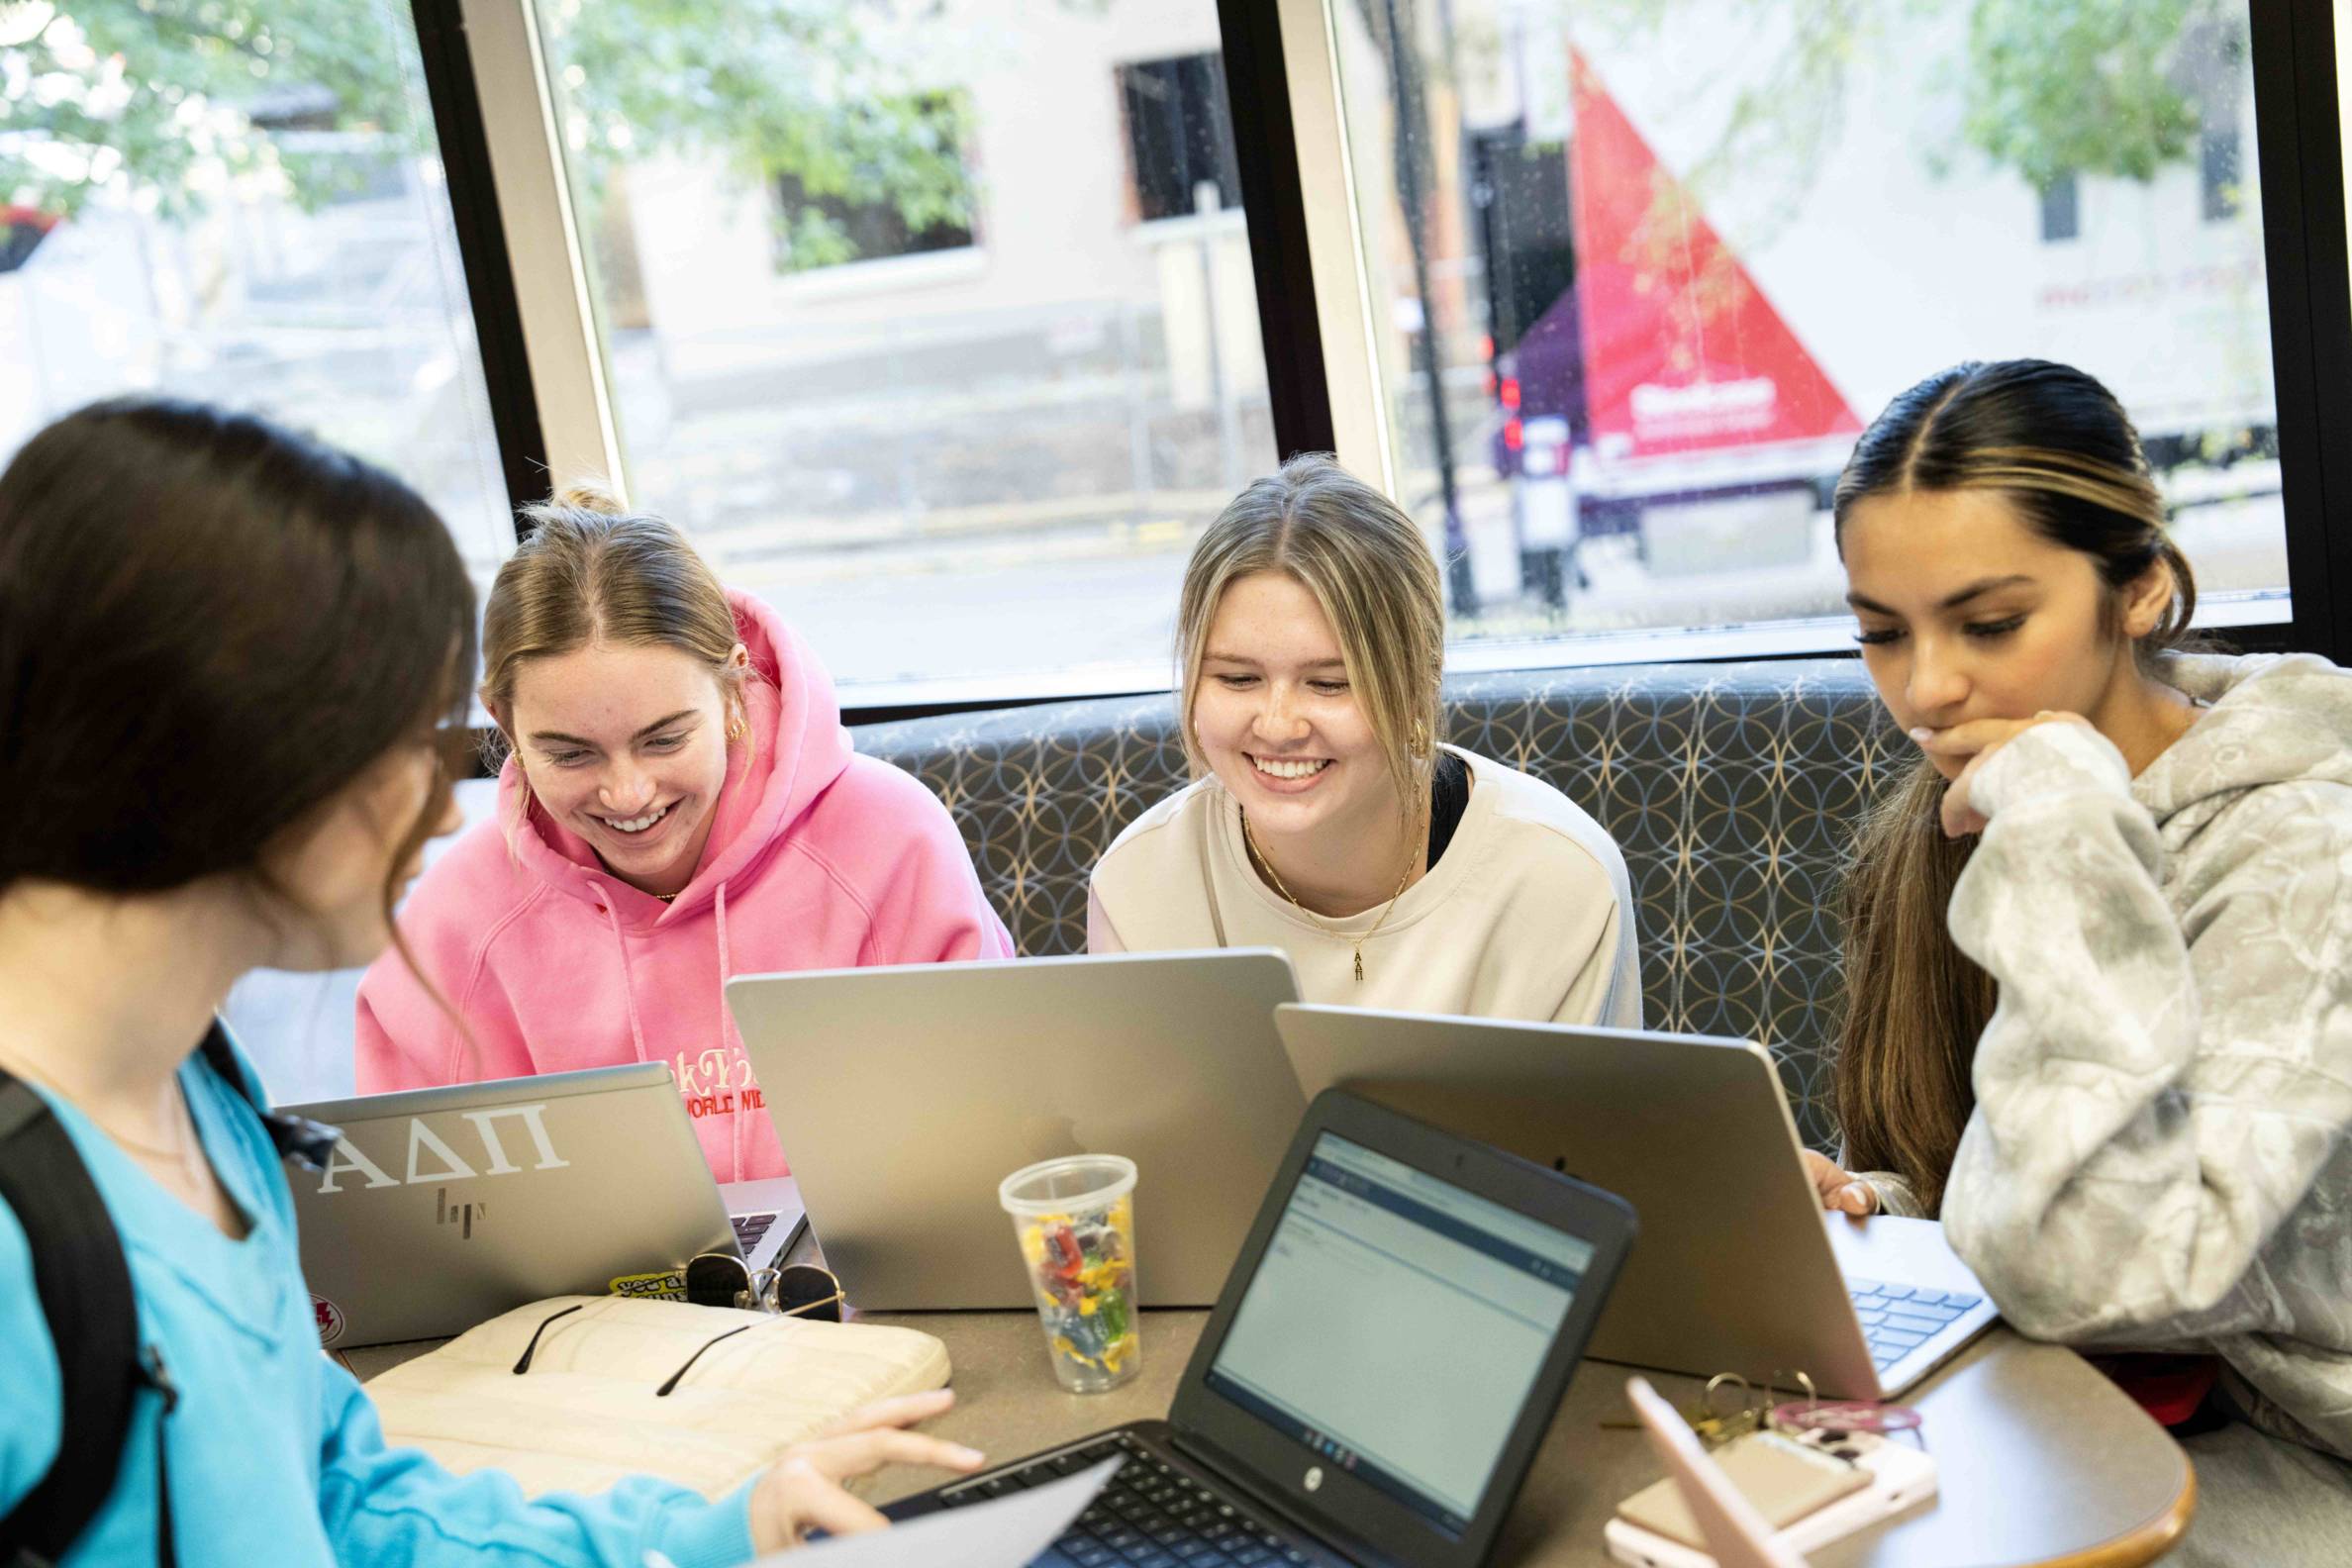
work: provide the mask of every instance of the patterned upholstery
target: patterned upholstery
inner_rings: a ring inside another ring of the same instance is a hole
[[[1622,847],[1636,900],[1646,1022],[1653,1029],[1753,1038],[1773,1049],[1808,1142],[1834,1146],[1826,1052],[1839,999],[1836,879],[1861,806],[1903,753],[1856,660],[1526,671],[1456,678],[1446,686],[1450,741],[1545,778],[1594,815]],[[1083,951],[1089,869],[1122,828],[1187,779],[1170,697],[1087,701],[867,727],[854,732],[857,747],[917,773],[950,808],[970,844],[986,890],[1027,955]]]

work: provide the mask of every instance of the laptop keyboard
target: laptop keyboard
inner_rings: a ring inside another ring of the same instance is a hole
[[[1221,1495],[1162,1460],[1127,1434],[1114,1433],[1079,1447],[939,1494],[943,1506],[954,1507],[999,1497],[1058,1479],[1116,1456],[1127,1461],[1069,1529],[1040,1562],[1068,1561],[1082,1568],[1109,1568],[1112,1564],[1145,1568],[1285,1568],[1315,1561]]]
[[[747,1257],[780,1217],[776,1212],[730,1216],[738,1247]]]
[[[1980,1296],[1890,1284],[1848,1277],[1849,1293],[1878,1370],[1886,1370],[1981,1302]]]

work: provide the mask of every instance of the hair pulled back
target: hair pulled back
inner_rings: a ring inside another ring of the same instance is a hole
[[[608,491],[580,483],[524,512],[531,534],[497,573],[484,616],[482,702],[504,731],[512,726],[515,686],[524,663],[597,644],[673,647],[707,664],[732,696],[739,678],[731,656],[741,638],[728,596],[712,569],[673,526],[653,515],[627,511]]]
[[[1419,528],[1392,500],[1345,470],[1328,453],[1299,454],[1240,492],[1211,525],[1193,549],[1182,586],[1176,629],[1182,738],[1197,777],[1210,771],[1191,725],[1210,627],[1225,592],[1235,581],[1261,571],[1279,571],[1310,590],[1333,630],[1356,701],[1364,713],[1410,818],[1427,801],[1435,741],[1442,739],[1439,696],[1444,652],[1443,596],[1438,570]]]
[[[2144,669],[2161,653],[2190,646],[2197,591],[2189,562],[2165,530],[2165,511],[2128,414],[2102,382],[2078,369],[2046,360],[1964,363],[1929,377],[1898,396],[1861,437],[1836,486],[1832,513],[1840,546],[1856,506],[1873,498],[1914,492],[1994,490],[2044,539],[2090,556],[2107,590],[2105,626],[2121,637],[2121,592],[2160,564],[2171,574],[2172,602],[2133,651]],[[1952,1159],[1973,1107],[1973,1052],[1998,1001],[1994,979],[1953,945],[1945,923],[1951,896],[1976,840],[1945,838],[1937,817],[1946,781],[1922,756],[1873,804],[1860,830],[1844,886],[1844,976],[1847,997],[1835,1066],[1836,1101],[1848,1168],[1892,1171],[1907,1178],[1929,1214],[1937,1213]]]
[[[79,410],[34,436],[0,474],[0,777],[19,828],[0,836],[0,892],[26,880],[49,880],[116,896],[163,892],[215,874],[254,870],[266,844],[327,803],[394,747],[462,718],[475,652],[472,586],[446,527],[419,495],[383,470],[259,417],[164,399],[116,399]],[[396,878],[446,811],[446,775],[386,868],[387,916]]]

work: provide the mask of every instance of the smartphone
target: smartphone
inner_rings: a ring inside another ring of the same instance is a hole
[[[1809,1553],[1933,1497],[1938,1489],[1933,1457],[1913,1445],[1865,1432],[1809,1431],[1795,1434],[1773,1434],[1824,1457],[1849,1463],[1864,1474],[1866,1485],[1837,1497],[1776,1528],[1775,1538],[1796,1552]],[[1680,1540],[1624,1516],[1661,1487],[1655,1486],[1627,1500],[1604,1530],[1611,1557],[1633,1568],[1714,1568],[1714,1559],[1697,1543],[1695,1527]],[[1749,1438],[1743,1438],[1715,1453],[1718,1463]],[[1764,1511],[1756,1492],[1743,1485],[1741,1490]],[[1691,1518],[1675,1497],[1676,1515],[1684,1521]],[[1806,1490],[1801,1485],[1791,1496],[1801,1498]],[[1642,1506],[1644,1518],[1657,1518]]]
[[[1871,1474],[1856,1463],[1804,1440],[1774,1431],[1757,1431],[1743,1435],[1714,1452],[1715,1463],[1776,1532],[1870,1484]],[[1703,1536],[1675,1482],[1669,1476],[1619,1503],[1617,1517],[1640,1528],[1686,1546],[1704,1547]]]

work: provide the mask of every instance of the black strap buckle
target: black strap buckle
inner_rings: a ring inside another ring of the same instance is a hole
[[[281,1159],[293,1161],[303,1169],[314,1173],[323,1170],[333,1155],[342,1135],[339,1127],[299,1116],[277,1111],[262,1112],[262,1120],[275,1149]]]

